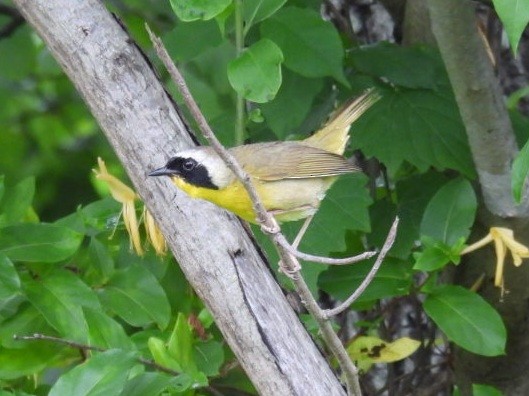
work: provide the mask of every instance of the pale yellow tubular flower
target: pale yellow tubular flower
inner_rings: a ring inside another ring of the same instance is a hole
[[[141,243],[139,231],[139,227],[134,204],[134,201],[130,201],[123,204],[123,217],[126,229],[129,234],[131,243],[136,253],[140,256],[144,255],[144,251],[141,245]]]
[[[109,173],[103,160],[99,156],[98,158],[99,172],[96,168],[94,170],[97,179],[101,180],[106,182],[108,186],[112,196],[115,200],[123,204],[130,201],[134,201],[137,197],[136,193],[129,187],[117,178]]]
[[[523,258],[529,258],[529,248],[522,244],[518,242],[514,239],[513,231],[509,229],[505,228],[494,228],[495,231],[502,239],[507,248],[510,250],[513,260],[515,266],[521,266]]]
[[[135,251],[139,255],[143,255],[144,251],[141,245],[138,222],[134,204],[137,194],[129,187],[114,176],[109,173],[103,160],[99,156],[98,160],[99,170],[95,169],[96,178],[107,183],[111,194],[114,199],[122,204],[122,210],[124,223],[130,238],[131,244]]]
[[[478,241],[466,247],[460,254],[461,255],[467,254],[480,248],[491,242],[492,242],[493,239],[491,234],[490,233],[485,236],[485,237]]]
[[[493,240],[494,240],[496,256],[496,267],[494,285],[497,287],[503,287],[503,278],[504,264],[506,253],[505,246],[503,242],[500,238],[494,237]],[[492,228],[491,233],[492,235]]]
[[[165,255],[167,250],[167,246],[166,241],[161,231],[157,225],[153,217],[148,210],[144,206],[144,224],[147,236],[148,239],[158,255]]]
[[[461,255],[471,252],[484,246],[492,241],[494,242],[496,255],[495,286],[503,288],[503,276],[505,260],[508,249],[510,252],[515,266],[521,266],[523,258],[529,258],[529,248],[514,239],[514,234],[512,229],[501,227],[491,227],[488,235],[479,241],[465,248],[461,253]]]

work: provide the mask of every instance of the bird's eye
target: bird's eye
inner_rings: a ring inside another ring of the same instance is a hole
[[[187,160],[183,162],[182,166],[184,171],[192,171],[195,167],[197,162],[191,159],[187,159]]]

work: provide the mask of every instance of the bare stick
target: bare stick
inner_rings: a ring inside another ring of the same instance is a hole
[[[91,351],[104,352],[108,350],[104,348],[100,347],[83,344],[74,341],[63,339],[58,337],[50,336],[38,333],[36,333],[30,336],[25,336],[13,335],[13,339],[20,341],[48,341],[56,343],[65,345],[75,349],[79,349],[83,351]],[[176,376],[182,374],[169,368],[162,366],[155,362],[151,360],[140,357],[136,359],[144,365],[149,366],[163,372]]]
[[[338,314],[348,309],[351,304],[358,299],[358,298],[365,290],[372,281],[381,265],[383,260],[395,241],[396,233],[399,221],[399,217],[396,217],[389,231],[388,235],[384,244],[372,268],[362,282],[347,300],[335,308],[326,310],[324,312],[325,317],[329,318]]]
[[[344,258],[332,258],[314,255],[309,254],[301,252],[293,245],[289,244],[283,234],[277,234],[273,237],[277,243],[287,250],[292,255],[300,259],[313,262],[330,265],[342,265],[351,264],[360,261],[368,259],[372,257],[378,253],[375,251],[368,251],[358,255]]]
[[[295,238],[291,246],[295,249],[297,250],[301,241],[307,230],[314,217],[314,215],[309,215],[305,220],[303,224]]]

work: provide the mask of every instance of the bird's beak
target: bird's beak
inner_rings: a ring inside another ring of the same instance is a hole
[[[148,176],[167,176],[174,175],[174,171],[167,169],[168,168],[164,166],[164,167],[159,168],[149,173]]]

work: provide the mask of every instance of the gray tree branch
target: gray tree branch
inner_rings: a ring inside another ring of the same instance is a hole
[[[193,145],[192,140],[175,106],[158,80],[146,59],[119,24],[98,0],[72,2],[68,0],[13,0],[16,7],[39,34],[87,103],[127,171],[137,191],[159,223],[172,251],[189,281],[212,312],[224,336],[258,390],[262,395],[306,395],[310,394],[343,395],[344,390],[285,299],[254,242],[235,217],[205,202],[189,199],[166,181],[147,180],[146,173],[164,163],[173,153]]]
[[[459,107],[465,125],[485,204],[491,213],[500,217],[529,217],[529,200],[525,199],[522,205],[515,205],[511,191],[511,164],[518,150],[511,124],[504,102],[503,95],[482,39],[479,34],[477,28],[474,3],[466,0],[427,0],[432,23],[432,28],[446,67]]]

